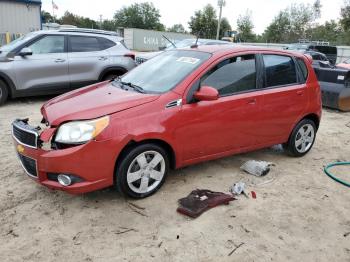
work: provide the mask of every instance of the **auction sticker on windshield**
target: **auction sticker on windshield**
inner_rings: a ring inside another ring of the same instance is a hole
[[[196,58],[190,57],[181,57],[179,58],[175,61],[187,63],[194,64],[198,63],[198,62],[201,60]]]

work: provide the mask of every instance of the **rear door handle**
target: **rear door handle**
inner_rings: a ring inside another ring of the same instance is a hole
[[[56,63],[60,63],[65,62],[65,59],[56,59],[55,61]]]
[[[256,103],[256,99],[255,98],[253,99],[249,99],[247,103],[247,104],[251,105],[255,105]]]
[[[297,90],[297,95],[301,96],[304,95],[304,91],[303,90],[299,90],[298,92]]]

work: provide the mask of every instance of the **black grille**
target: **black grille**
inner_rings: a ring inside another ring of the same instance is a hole
[[[21,123],[22,122],[18,122],[13,124],[13,134],[17,141],[25,145],[36,148],[37,146],[37,135],[32,131],[31,133],[30,130],[26,130],[25,124],[23,122],[23,127],[19,127]]]
[[[18,155],[23,166],[25,170],[28,174],[32,176],[37,177],[37,169],[36,162],[35,160],[20,154],[18,154]]]

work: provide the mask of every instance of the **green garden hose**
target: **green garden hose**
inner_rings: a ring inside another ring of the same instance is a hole
[[[345,181],[340,179],[336,177],[331,173],[330,174],[329,169],[335,166],[339,166],[350,165],[350,162],[335,162],[337,163],[333,163],[328,165],[324,168],[324,172],[331,178],[339,183],[340,183],[346,186],[350,187],[350,182]]]

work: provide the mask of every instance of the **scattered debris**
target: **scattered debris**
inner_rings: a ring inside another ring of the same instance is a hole
[[[258,198],[256,196],[256,192],[252,191],[251,192],[252,198],[254,199]]]
[[[235,183],[231,188],[230,186],[229,192],[230,192],[235,195],[246,194],[244,193],[245,187],[245,183],[241,182],[237,182],[239,183]]]
[[[350,128],[350,122],[345,125]]]
[[[5,235],[12,235],[13,237],[17,237],[20,235],[16,234],[13,230],[11,230]]]
[[[241,228],[247,233],[248,233],[252,232],[246,228],[242,225],[241,224]]]
[[[158,245],[158,249],[159,248],[162,246],[163,242],[162,240]]]
[[[130,202],[128,202],[128,205],[130,205],[136,208],[141,210],[145,210],[146,208],[140,206],[134,203]]]
[[[180,237],[181,236],[177,235],[176,239],[179,239]]]
[[[78,232],[72,239],[73,240],[79,239],[78,238],[82,232]]]
[[[252,175],[260,177],[260,176],[264,176],[268,174],[271,166],[274,166],[274,164],[269,162],[261,161],[251,160],[246,162],[239,168],[244,171]]]
[[[229,202],[236,199],[231,195],[219,192],[215,192],[208,190],[200,190],[198,189],[193,191],[186,197],[178,200],[179,206],[176,211],[187,216],[194,218],[196,218],[209,209],[223,204],[229,204]]]
[[[145,210],[145,208],[143,208],[134,204],[131,204],[129,201],[128,203],[128,207],[134,212],[142,216],[147,217],[149,216],[147,215],[138,209]]]
[[[350,235],[350,232],[348,232],[343,235],[345,237],[346,237]]]
[[[237,246],[235,246],[235,248],[227,255],[230,256],[238,249],[246,243],[241,242],[243,243],[241,243]]]
[[[120,229],[123,229],[119,231],[119,230],[113,233],[118,234],[122,234],[133,231],[133,232],[137,232],[139,231],[133,228],[130,228],[120,227]]]

